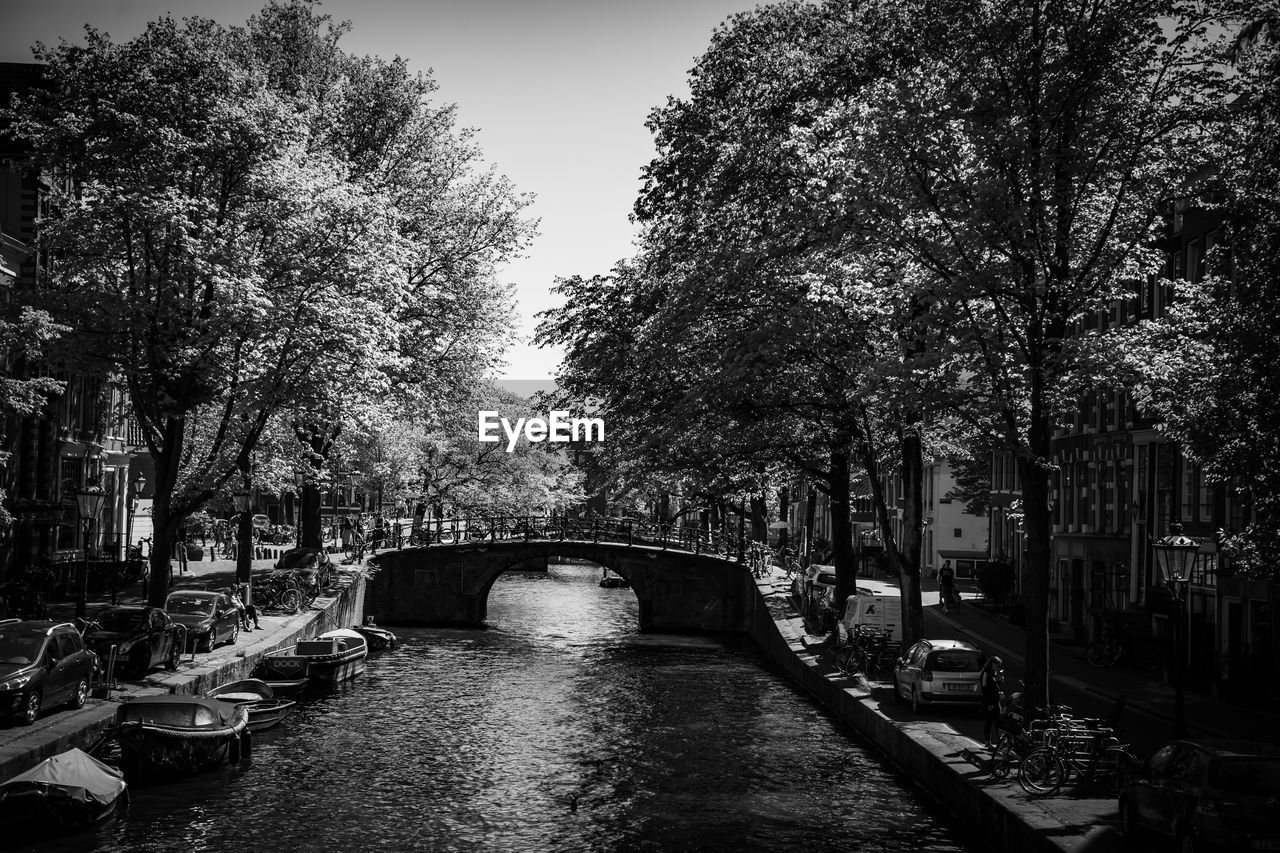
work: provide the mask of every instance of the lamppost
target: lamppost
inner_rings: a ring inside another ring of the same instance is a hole
[[[99,514],[106,494],[95,478],[89,478],[85,486],[77,491],[76,495],[79,517],[84,526],[85,534],[83,559],[77,589],[75,616],[79,619],[85,619],[87,597],[89,549],[92,538],[93,525]]]
[[[246,475],[243,487],[233,494],[233,503],[239,515],[237,538],[236,584],[247,607],[251,602],[251,593],[252,527],[252,518],[249,513],[251,498],[250,484]]]
[[[130,549],[132,545],[132,528],[139,501],[140,496],[145,487],[146,479],[142,472],[138,472],[137,476],[130,482],[132,489],[128,502],[127,526],[124,557],[126,561],[130,559]]]
[[[1184,699],[1185,659],[1187,654],[1186,641],[1186,594],[1192,568],[1201,546],[1198,541],[1182,535],[1180,523],[1174,522],[1169,525],[1169,534],[1153,544],[1158,570],[1176,608],[1174,640],[1175,720],[1175,738],[1186,737]]]

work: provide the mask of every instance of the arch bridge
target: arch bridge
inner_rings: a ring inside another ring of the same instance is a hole
[[[628,581],[639,602],[640,631],[671,633],[745,632],[766,607],[745,561],[741,540],[662,525],[653,525],[627,520],[578,521],[560,517],[492,517],[481,519],[436,520],[415,533],[420,544],[380,553],[369,561],[373,570],[366,590],[365,612],[385,624],[479,626],[486,618],[488,593],[499,576],[535,558],[564,557],[584,559],[603,565]]]

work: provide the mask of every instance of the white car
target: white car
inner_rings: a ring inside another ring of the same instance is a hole
[[[919,713],[925,706],[937,704],[963,704],[978,705],[981,700],[979,676],[986,655],[978,648],[966,642],[946,639],[920,640],[908,648],[896,662],[894,670],[894,697],[898,702],[910,701],[914,712]]]

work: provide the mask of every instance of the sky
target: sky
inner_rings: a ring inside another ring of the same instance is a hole
[[[550,291],[557,276],[602,274],[633,253],[634,226],[627,220],[640,186],[640,170],[655,154],[645,117],[671,95],[687,95],[687,72],[706,48],[715,26],[735,12],[753,8],[752,0],[352,0],[326,0],[319,10],[353,25],[341,45],[351,53],[406,57],[415,71],[430,71],[439,85],[438,100],[458,104],[460,125],[475,128],[486,159],[512,180],[516,190],[537,196],[529,214],[540,220],[539,235],[525,256],[504,267],[499,278],[516,286],[521,343],[510,350],[503,377],[514,380],[545,380],[554,374],[561,353],[531,346],[536,313],[557,304]],[[176,17],[203,16],[228,25],[241,24],[267,0],[0,0],[0,62],[31,62],[34,42],[79,41],[86,23],[122,42],[140,33],[147,22],[169,13]]]

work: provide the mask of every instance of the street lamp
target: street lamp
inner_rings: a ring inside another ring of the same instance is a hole
[[[128,502],[127,528],[125,544],[126,548],[124,556],[126,561],[130,559],[130,549],[132,545],[132,528],[140,497],[145,487],[146,479],[142,472],[138,472],[137,476],[129,482],[132,488]]]
[[[99,514],[106,494],[95,478],[89,478],[85,486],[76,492],[76,497],[79,517],[84,526],[85,531],[83,560],[78,584],[75,613],[76,618],[84,619],[86,615],[89,549],[92,538],[93,525]]]
[[[1167,589],[1176,608],[1176,617],[1174,639],[1175,721],[1175,738],[1186,737],[1184,702],[1184,690],[1186,646],[1186,593],[1192,569],[1200,548],[1198,541],[1182,535],[1180,523],[1174,522],[1169,525],[1169,534],[1152,545],[1161,579]]]
[[[247,608],[251,601],[251,591],[249,587],[251,576],[252,544],[252,518],[249,513],[252,497],[247,475],[243,487],[233,493],[233,503],[239,515],[239,523],[237,533],[236,583]]]

